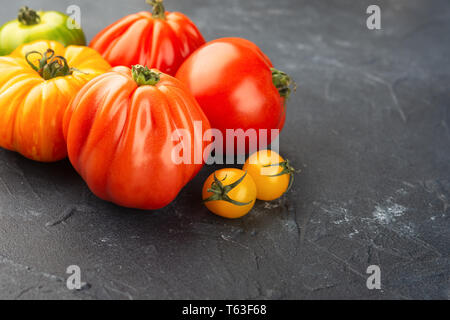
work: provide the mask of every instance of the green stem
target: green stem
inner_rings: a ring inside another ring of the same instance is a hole
[[[39,24],[41,20],[40,16],[39,16],[35,10],[29,9],[26,5],[19,10],[18,19],[18,21],[23,24],[28,26],[33,25]]]
[[[286,98],[284,99],[288,99],[292,91],[291,87],[293,87],[294,91],[296,90],[296,84],[289,75],[288,75],[284,72],[281,71],[274,68],[271,68],[272,73],[272,77],[273,83],[278,90],[280,94],[280,96]]]
[[[132,76],[134,80],[138,85],[138,86],[149,85],[156,85],[160,80],[160,73],[157,72],[141,65],[136,65],[132,66]]]
[[[45,80],[49,80],[58,77],[62,77],[72,75],[74,71],[82,72],[74,68],[70,68],[65,58],[61,56],[55,56],[55,52],[51,49],[49,49],[43,54],[39,53],[41,52],[33,51],[29,52],[25,55],[25,59],[32,69],[39,73],[40,76]],[[38,54],[42,57],[39,61],[39,67],[30,61],[29,56],[32,54]]]
[[[146,0],[146,3],[152,6],[152,17],[156,19],[165,19],[165,9],[163,4],[163,0]]]
[[[245,203],[236,201],[229,197],[228,193],[240,184],[243,180],[247,174],[246,171],[243,176],[233,183],[229,185],[223,186],[222,181],[226,179],[226,177],[221,181],[216,177],[214,172],[214,180],[211,185],[211,187],[206,191],[213,193],[210,197],[204,200],[204,202],[216,201],[220,200],[228,202],[238,206],[243,206],[253,203],[250,201]]]
[[[295,173],[299,173],[300,171],[301,170],[297,170],[291,165],[290,164],[289,160],[286,160],[286,161],[278,163],[266,165],[264,167],[278,166],[282,168],[282,169],[279,173],[272,175],[266,175],[270,177],[275,177],[284,175],[288,174],[290,177],[289,183],[288,187],[286,191],[289,191],[294,181],[294,177]]]

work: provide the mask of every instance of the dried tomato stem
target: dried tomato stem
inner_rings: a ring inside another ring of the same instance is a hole
[[[138,86],[149,85],[156,85],[160,80],[160,73],[159,73],[144,66],[140,65],[135,65],[133,66],[132,67],[132,76],[134,80],[138,85]]]
[[[280,94],[280,96],[285,98],[288,99],[290,95],[292,90],[291,88],[292,86],[295,92],[296,89],[296,84],[289,75],[288,75],[284,72],[281,71],[274,68],[271,68],[272,76],[273,83],[278,90]]]
[[[25,55],[25,59],[32,69],[39,73],[40,76],[45,80],[49,80],[58,77],[62,77],[72,75],[74,71],[82,72],[74,68],[70,68],[65,58],[61,56],[55,56],[55,52],[51,49],[49,49],[43,54],[37,51],[33,51],[29,52]],[[42,57],[39,61],[39,66],[37,66],[32,62],[30,61],[29,56],[32,54],[38,54]]]
[[[146,3],[152,6],[153,7],[152,12],[152,17],[156,19],[165,19],[165,9],[163,4],[163,0],[146,0]]]
[[[26,6],[25,6],[21,8],[20,8],[18,16],[18,21],[25,25],[29,25],[27,26],[34,25],[40,23],[41,19],[37,12],[31,9]]]

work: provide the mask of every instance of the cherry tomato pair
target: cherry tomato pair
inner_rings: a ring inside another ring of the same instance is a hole
[[[204,184],[202,194],[203,199],[207,208],[214,213],[223,217],[230,218],[238,218],[247,214],[253,207],[256,199],[267,201],[275,200],[283,195],[291,187],[294,177],[295,169],[275,151],[267,150],[263,150],[255,153],[249,157],[244,165],[242,170],[234,168],[226,168],[218,170],[209,176]]]

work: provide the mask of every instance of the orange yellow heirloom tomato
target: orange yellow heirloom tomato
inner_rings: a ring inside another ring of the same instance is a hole
[[[17,47],[9,56],[0,57],[0,146],[7,149],[18,152],[29,159],[45,162],[59,161],[67,156],[67,150],[62,128],[62,122],[64,114],[71,100],[84,84],[93,78],[109,70],[110,66],[95,50],[82,46],[70,46],[66,48],[58,42],[52,41],[37,41]]]

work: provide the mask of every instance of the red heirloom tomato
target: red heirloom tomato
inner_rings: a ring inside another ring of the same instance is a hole
[[[157,209],[163,207],[171,202],[188,181],[192,179],[202,167],[203,161],[197,162],[192,159],[196,150],[205,151],[206,144],[202,138],[204,132],[210,128],[209,122],[195,100],[182,83],[173,77],[142,66],[134,66],[132,70],[126,67],[116,67],[111,71],[90,81],[76,96],[64,115],[63,131],[67,142],[69,158],[73,166],[86,182],[92,192],[102,199],[127,207],[146,209]],[[182,153],[193,155],[186,162],[179,162],[174,156],[174,149],[183,142]],[[174,137],[174,132],[186,130],[192,137],[191,141],[182,139],[178,143]],[[199,122],[202,128],[197,130]]]
[[[258,138],[259,148],[264,149],[278,134],[271,134],[271,129],[282,129],[284,124],[286,115],[285,102],[291,91],[290,87],[293,83],[288,75],[278,70],[274,69],[270,60],[255,44],[247,40],[239,38],[224,38],[207,43],[191,55],[182,65],[177,73],[176,77],[186,84],[197,100],[208,118],[213,128],[220,129],[225,138],[227,129],[244,129],[242,130],[254,129],[259,137],[260,129],[267,129],[267,143]]]
[[[183,14],[178,12],[166,12],[163,5],[162,0],[146,0],[153,8],[153,13],[147,12],[141,12],[124,17],[101,31],[91,42],[89,46],[99,51],[112,66],[129,66],[138,64],[157,69],[170,75],[174,75],[183,61],[194,51],[206,42],[191,20]]]

